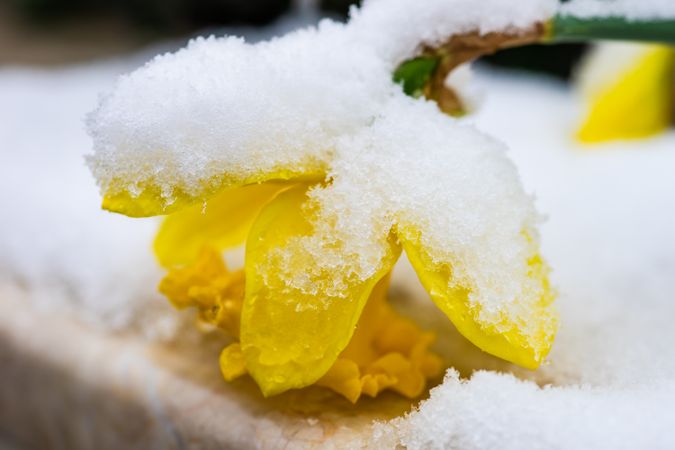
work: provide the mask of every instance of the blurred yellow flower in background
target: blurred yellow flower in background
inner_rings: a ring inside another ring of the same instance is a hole
[[[675,84],[675,49],[664,45],[647,45],[627,43],[604,43],[597,46],[590,54],[579,73],[579,82],[582,94],[588,105],[588,112],[578,133],[579,139],[584,142],[591,143],[622,139],[634,139],[652,136],[666,130],[674,122]]]

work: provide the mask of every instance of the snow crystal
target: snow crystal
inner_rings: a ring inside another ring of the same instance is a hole
[[[600,17],[625,17],[631,20],[650,20],[663,18],[672,19],[675,15],[675,3],[671,0],[651,0],[647,1],[625,0],[573,0],[562,5],[559,12],[563,15],[569,15],[583,18]]]

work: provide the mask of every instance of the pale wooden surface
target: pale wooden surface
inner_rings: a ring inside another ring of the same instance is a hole
[[[219,335],[200,334],[192,325],[172,344],[151,343],[135,334],[116,335],[86,326],[67,316],[35,310],[22,291],[0,285],[0,435],[27,448],[68,450],[89,449],[199,449],[246,448],[285,449],[326,448],[369,448],[372,423],[403,415],[418,404],[391,393],[383,393],[376,399],[362,398],[356,406],[326,389],[312,388],[264,399],[253,381],[246,377],[233,383],[224,382],[218,368],[218,356],[225,343]],[[546,374],[517,368],[482,352],[459,335],[449,322],[430,301],[413,301],[424,293],[402,290],[399,285],[390,295],[397,308],[426,329],[435,331],[438,338],[435,348],[447,363],[466,377],[478,369],[512,372],[521,378],[547,384]],[[399,272],[400,286],[414,286]]]
[[[231,384],[224,383],[217,368],[218,345],[209,342],[166,345],[150,344],[137,337],[106,334],[86,327],[70,319],[34,310],[26,300],[15,294],[0,297],[0,434],[27,448],[46,449],[184,449],[247,448],[359,448],[367,445],[372,420],[397,416],[411,407],[411,403],[393,394],[374,400],[361,401],[356,407],[323,389],[295,392],[264,400],[251,380],[247,379]]]

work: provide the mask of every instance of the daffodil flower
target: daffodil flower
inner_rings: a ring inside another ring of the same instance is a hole
[[[588,104],[588,112],[578,134],[581,141],[590,143],[610,140],[643,138],[657,134],[672,126],[675,120],[674,110],[675,100],[675,48],[663,45],[644,45],[624,43],[605,43],[598,46],[593,50],[580,71],[580,84],[582,92]]]
[[[517,27],[549,18],[551,5],[532,0],[525,17],[505,2],[493,2],[489,8],[494,17],[484,22],[476,12],[462,25],[445,2],[429,2],[430,11],[409,0],[399,0],[392,10],[389,2],[370,2],[346,25],[328,24],[255,46],[233,38],[197,40],[186,50],[159,58],[122,80],[89,120],[96,153],[88,161],[103,190],[103,208],[131,216],[166,215],[155,242],[156,257],[169,272],[159,288],[177,308],[197,308],[200,319],[226,332],[234,341],[221,353],[220,366],[226,380],[249,373],[266,396],[315,384],[329,387],[352,401],[390,389],[412,398],[422,392],[429,378],[438,374],[443,364],[429,349],[434,337],[399,315],[386,301],[387,280],[403,251],[431,299],[466,338],[488,353],[533,370],[539,366],[551,348],[558,323],[546,264],[540,255],[537,229],[538,215],[502,145],[473,128],[444,115],[433,102],[408,97],[391,78],[395,69],[415,52],[423,38],[437,45],[458,31],[478,39],[482,33],[507,33],[509,43],[518,38]],[[219,252],[244,244],[244,271],[230,271],[223,263]],[[414,29],[399,40],[388,40],[386,30],[402,30],[411,23]]]
[[[415,133],[404,132],[386,139],[382,133],[404,117],[385,118],[335,149],[334,156],[361,147],[363,152],[345,159],[337,157],[321,181],[311,181],[314,176],[280,177],[275,171],[266,176],[270,181],[246,182],[225,189],[205,201],[167,215],[154,242],[159,261],[171,271],[160,287],[176,307],[198,307],[201,319],[222,329],[239,341],[224,350],[220,365],[227,380],[249,372],[266,396],[314,384],[328,386],[355,402],[361,394],[374,395],[387,387],[409,396],[420,395],[428,378],[438,374],[442,363],[428,349],[433,338],[399,316],[384,301],[389,273],[404,250],[432,299],[465,337],[487,352],[529,368],[536,368],[550,349],[556,325],[546,267],[537,252],[534,230],[514,209],[509,219],[509,206],[498,203],[522,196],[518,187],[507,183],[493,200],[481,199],[482,188],[511,177],[492,164],[481,163],[481,151],[472,157],[485,171],[471,180],[458,173],[464,196],[475,190],[475,204],[456,205],[459,217],[447,223],[448,196],[443,183],[405,180],[405,172],[386,174],[387,159],[396,156],[403,171],[434,161],[427,169],[433,179],[471,155],[443,144],[443,133],[427,151],[429,156],[443,151],[444,159],[428,158],[401,151],[416,140]],[[416,132],[431,132],[446,120],[426,105],[409,118]],[[246,243],[244,273],[227,271],[217,252]],[[464,273],[474,257],[487,269],[499,272],[505,260],[517,265],[506,270],[520,278],[492,278],[492,273]],[[165,199],[142,196],[119,203],[120,195],[114,203],[127,211],[149,208],[151,212]],[[469,130],[455,130],[454,138],[468,145],[486,145]],[[514,240],[517,255],[500,255],[501,239]],[[495,308],[481,296],[518,296]],[[472,246],[483,246],[493,247],[494,255],[473,254]],[[452,243],[450,254],[436,251]],[[445,236],[434,229],[448,226]],[[362,207],[349,203],[360,199]],[[492,257],[498,265],[487,264]],[[392,193],[385,190],[400,185]],[[456,201],[467,201],[461,194]]]

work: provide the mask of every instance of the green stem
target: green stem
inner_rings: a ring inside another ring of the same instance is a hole
[[[548,42],[607,40],[617,40],[651,42],[671,44],[675,44],[675,18],[651,20],[631,20],[619,17],[593,18],[582,18],[566,15],[564,16],[555,16],[549,24],[550,28],[546,40]]]

